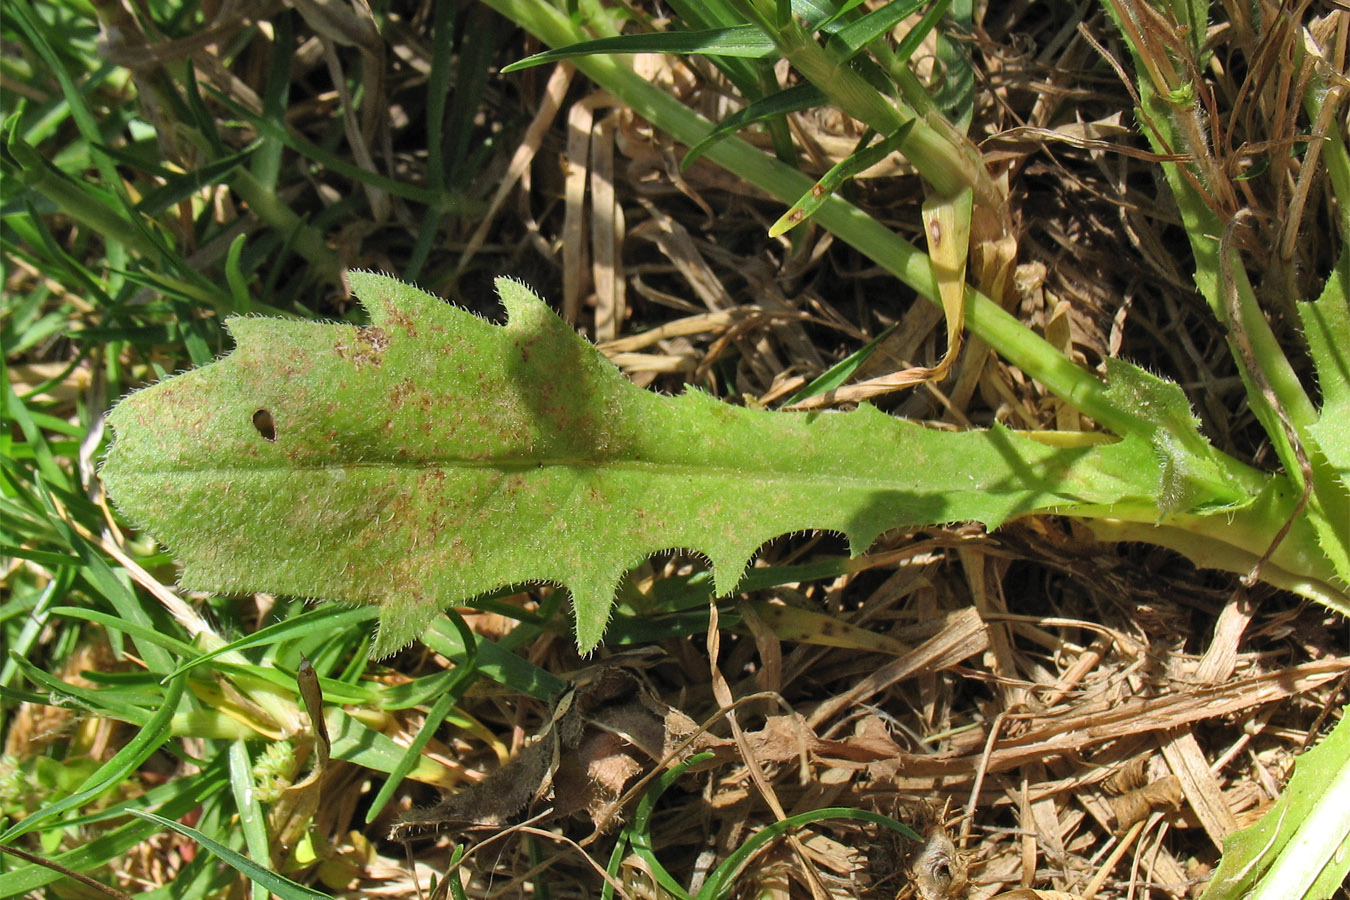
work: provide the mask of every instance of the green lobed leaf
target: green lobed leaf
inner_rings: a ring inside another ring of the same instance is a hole
[[[1199,431],[1199,421],[1180,387],[1123,360],[1107,359],[1108,386],[1107,395],[1124,407],[1134,410],[1146,424],[1146,431],[1162,468],[1161,489],[1156,499],[1160,520],[1168,514],[1189,511],[1198,506],[1213,508],[1244,506],[1253,501],[1248,486],[1237,485],[1219,454]]]
[[[1350,339],[1350,248],[1345,248],[1316,302],[1298,303],[1298,312],[1316,371],[1323,401],[1316,421],[1307,427],[1308,443],[1315,445],[1309,451],[1314,493],[1310,503],[1319,514],[1311,517],[1322,550],[1335,566],[1342,583],[1350,583]]]
[[[709,557],[718,593],[731,592],[756,548],[778,534],[813,529],[841,531],[858,554],[887,528],[975,520],[992,528],[1012,516],[1043,510],[1153,501],[1160,488],[1159,460],[1142,437],[1098,447],[1051,447],[1005,430],[938,432],[864,407],[849,413],[776,413],[733,407],[694,389],[674,399],[638,389],[523,285],[505,278],[496,283],[510,320],[498,327],[391,277],[351,271],[350,284],[371,315],[368,327],[247,317],[227,322],[238,346],[227,357],[128,396],[109,416],[117,437],[101,472],[115,504],[178,554],[184,587],[222,592],[266,591],[382,606],[375,654],[388,654],[421,635],[442,608],[505,585],[550,581],[570,588],[580,649],[599,643],[621,575],[654,552],[684,547]]]
[[[1315,366],[1323,400],[1318,421],[1308,429],[1346,488],[1350,490],[1350,338],[1350,260],[1350,248],[1346,248],[1329,277],[1321,297],[1317,301],[1298,304],[1298,312]]]
[[[1222,861],[1201,900],[1279,900],[1296,897],[1311,900],[1331,897],[1350,873],[1350,714],[1350,708],[1341,710],[1341,720],[1329,734],[1297,760],[1293,777],[1275,804],[1254,824],[1231,835],[1225,840]]]

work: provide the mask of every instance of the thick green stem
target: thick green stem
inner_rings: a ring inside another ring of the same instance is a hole
[[[954,196],[967,187],[975,190],[977,203],[987,206],[1002,206],[1002,198],[988,177],[978,157],[971,153],[964,137],[939,127],[903,102],[895,105],[845,62],[835,58],[824,48],[794,19],[781,26],[767,30],[779,51],[804,78],[824,92],[832,104],[883,135],[890,135],[912,119],[914,124],[899,149],[940,196]]]
[[[324,278],[335,283],[339,283],[341,265],[336,253],[329,248],[318,231],[307,224],[277,197],[275,193],[265,188],[247,169],[237,169],[232,177],[231,186],[257,216],[281,234],[295,234],[291,246],[315,267]]]

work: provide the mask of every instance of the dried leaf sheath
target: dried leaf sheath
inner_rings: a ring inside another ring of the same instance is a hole
[[[238,347],[225,358],[128,396],[109,417],[117,437],[101,474],[118,506],[178,555],[185,587],[224,592],[259,591],[382,605],[376,654],[386,654],[413,640],[442,608],[505,585],[536,581],[562,583],[572,593],[579,647],[590,650],[601,638],[619,577],[651,553],[677,547],[703,552],[714,564],[717,591],[731,591],[756,547],[779,534],[806,529],[839,530],[860,553],[887,527],[969,520],[995,526],[1009,517],[1041,509],[1157,496],[1158,462],[1143,439],[1090,448],[1052,448],[1001,430],[958,433],[935,432],[864,407],[850,413],[773,413],[733,407],[695,390],[673,399],[638,389],[519,282],[496,282],[510,321],[498,327],[391,277],[351,271],[350,284],[371,315],[369,327],[242,317],[228,323]]]

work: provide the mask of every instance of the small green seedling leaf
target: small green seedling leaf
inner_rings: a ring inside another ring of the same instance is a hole
[[[808,83],[801,83],[755,101],[729,116],[719,124],[705,137],[689,149],[680,163],[681,171],[686,170],[715,144],[742,129],[757,123],[778,118],[824,104],[827,98],[820,89]]]
[[[858,554],[887,528],[975,520],[993,528],[1010,517],[1039,511],[1152,503],[1162,484],[1158,457],[1142,436],[1092,447],[1051,447],[1005,430],[939,432],[863,407],[848,413],[777,413],[733,407],[695,389],[672,399],[637,388],[522,284],[503,278],[496,283],[510,320],[499,327],[391,277],[351,271],[350,285],[371,315],[367,327],[251,317],[228,320],[238,347],[225,358],[128,396],[109,416],[117,437],[101,472],[114,503],[178,555],[184,587],[221,592],[271,592],[381,606],[381,624],[373,653],[385,655],[423,635],[442,609],[503,586],[546,581],[570,589],[579,648],[590,651],[601,639],[621,575],[653,553],[679,547],[703,553],[712,562],[717,593],[732,592],[757,547],[779,534],[815,529],[840,531]]]

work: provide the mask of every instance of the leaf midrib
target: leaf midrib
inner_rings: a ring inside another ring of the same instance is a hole
[[[505,472],[527,472],[556,468],[606,470],[625,472],[642,471],[670,477],[709,474],[726,475],[774,480],[806,481],[819,484],[856,484],[914,491],[917,485],[933,483],[934,473],[908,481],[897,482],[878,476],[818,472],[738,465],[698,464],[620,460],[531,459],[518,462],[498,460],[463,460],[456,458],[439,458],[431,461],[384,461],[329,463],[319,465],[303,464],[231,466],[143,467],[137,469],[136,477],[182,477],[194,474],[214,472],[315,472],[339,470],[384,469],[390,470],[469,469],[495,469]],[[971,476],[971,489],[985,489],[985,483]],[[947,477],[959,477],[960,473],[946,473]],[[940,493],[940,489],[922,493]]]

